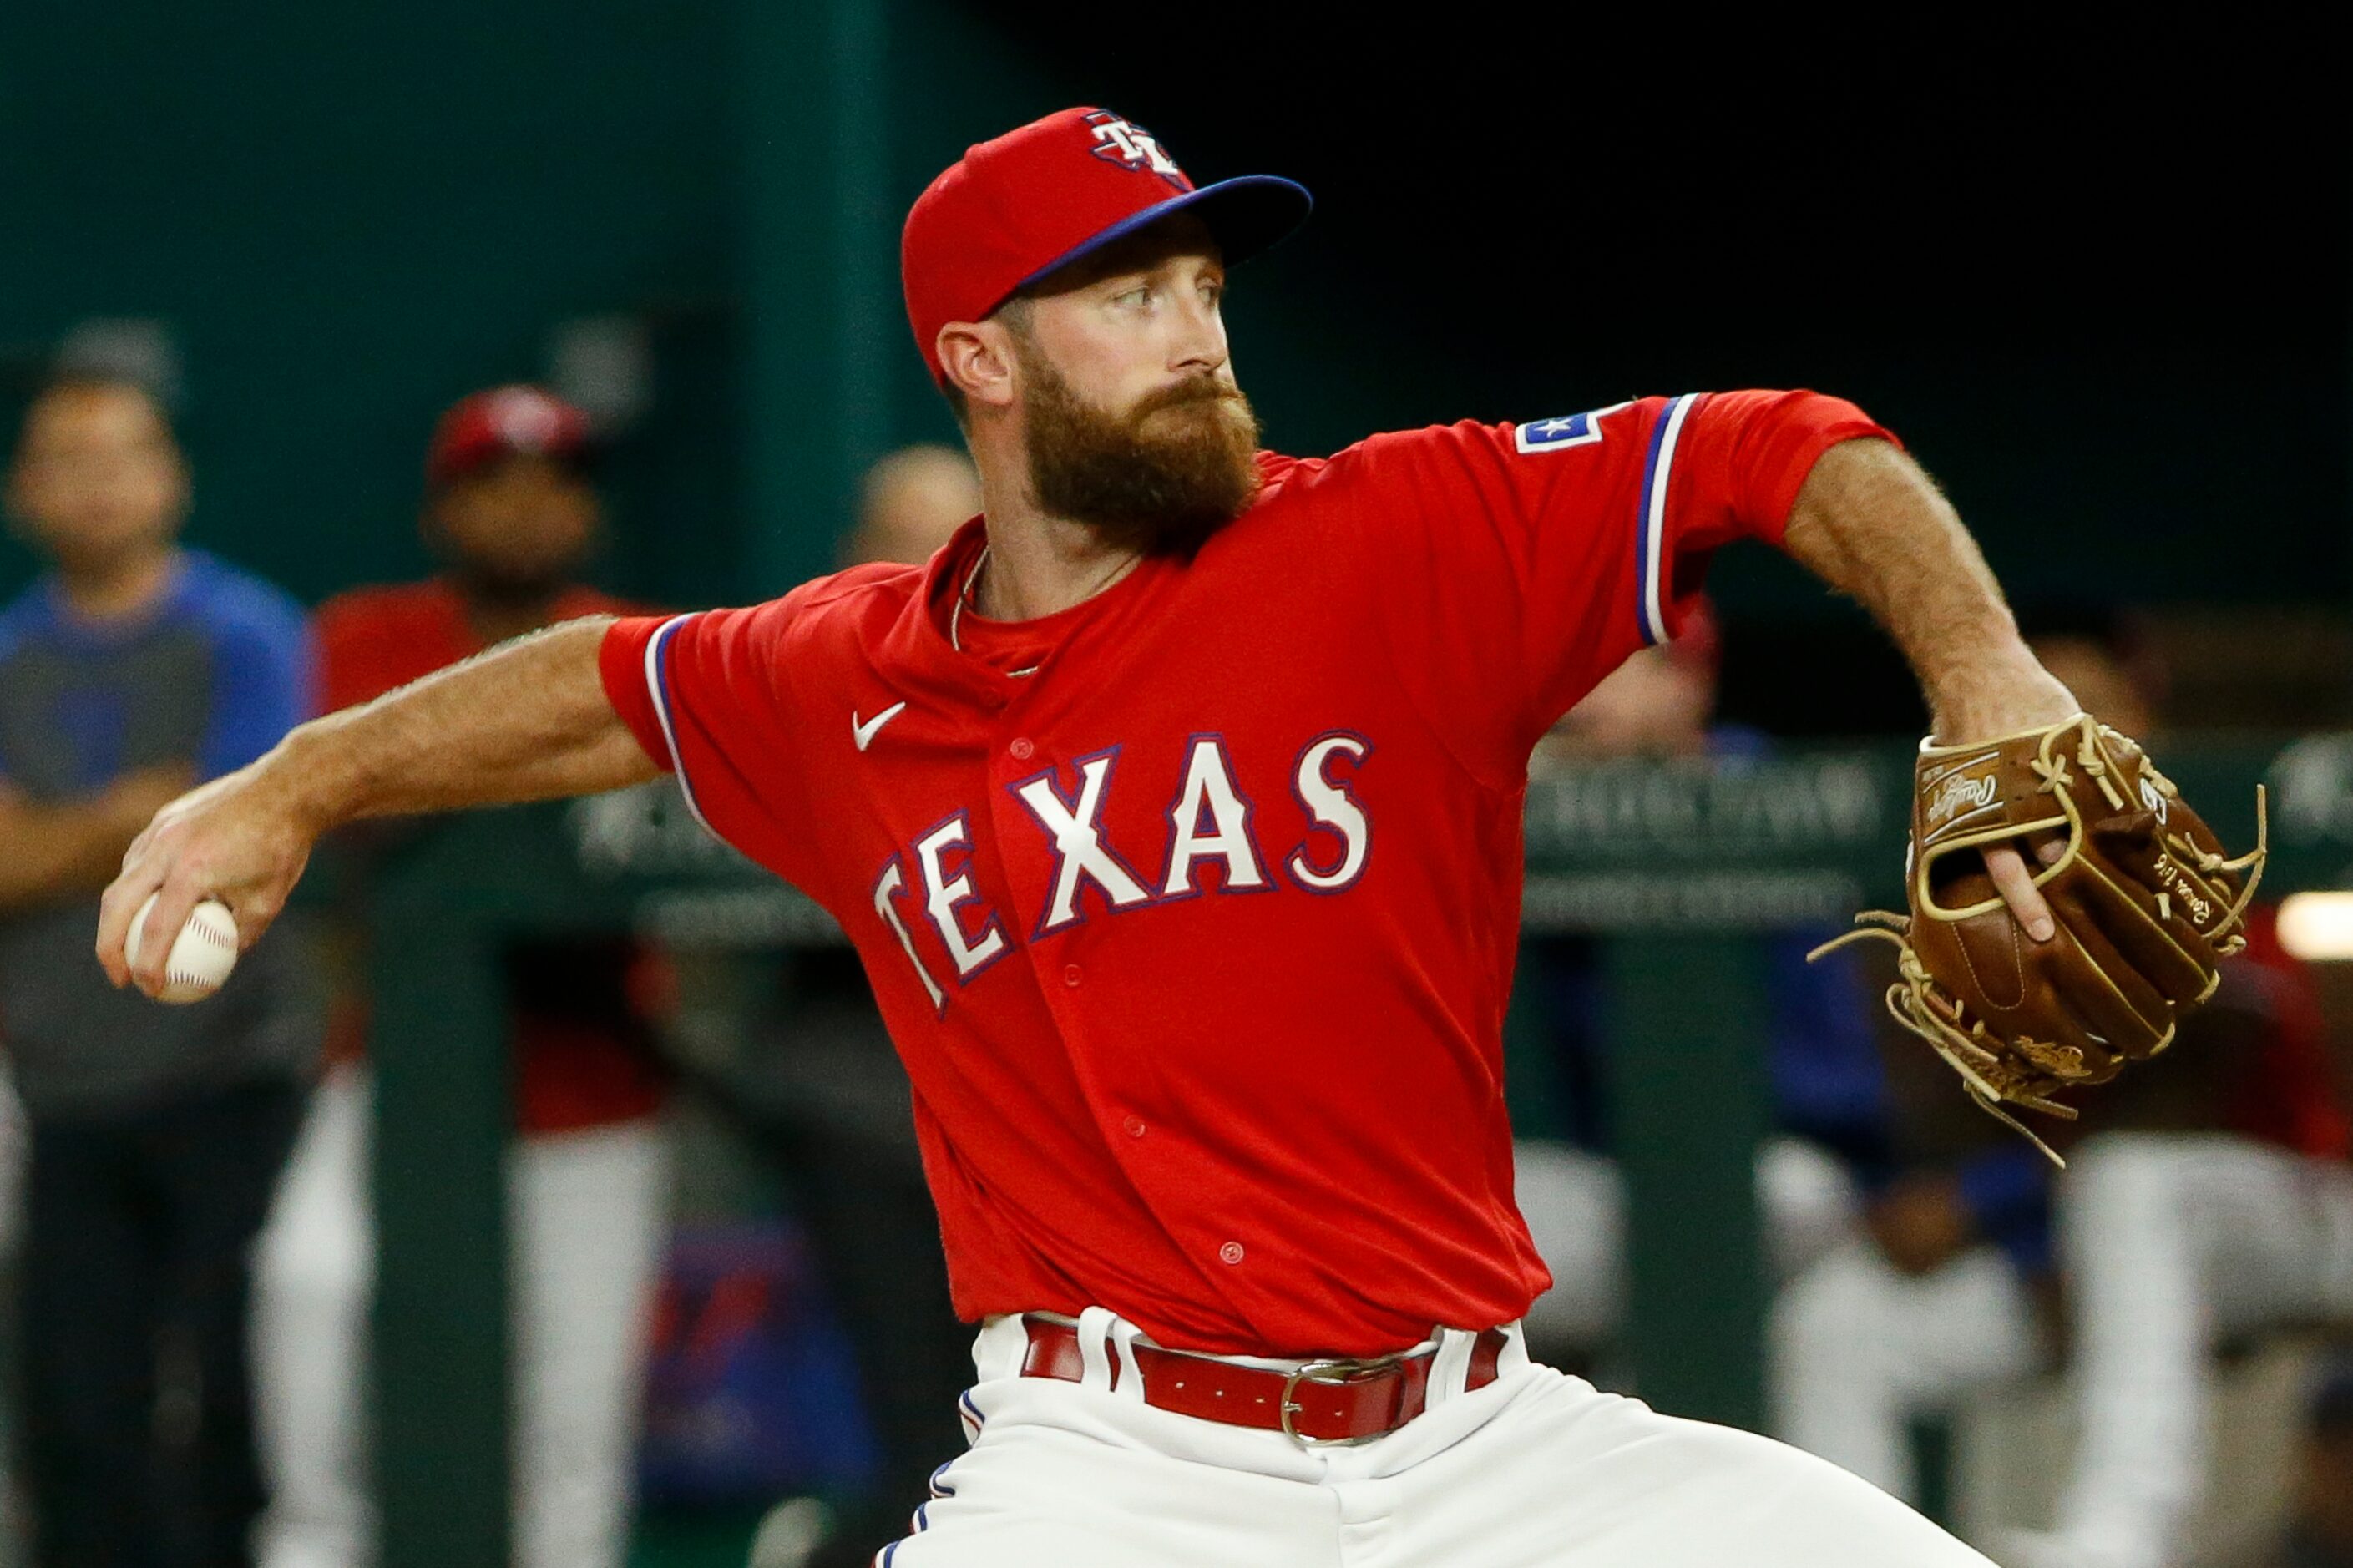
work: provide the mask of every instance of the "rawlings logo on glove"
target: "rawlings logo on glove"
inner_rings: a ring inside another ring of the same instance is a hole
[[[2132,740],[2083,714],[2050,728],[1957,748],[1923,745],[1916,768],[1907,914],[1866,910],[1853,931],[1816,950],[1816,954],[1860,939],[1883,938],[1899,948],[1899,977],[1887,994],[1891,1013],[1954,1067],[1977,1101],[2057,1161],[2058,1156],[2005,1108],[2018,1105],[2072,1120],[2077,1111],[2052,1097],[2064,1088],[2109,1080],[2129,1061],[2153,1056],[2170,1044],[2179,1017],[2208,999],[2219,979],[2219,962],[2244,947],[2243,916],[2260,879],[2268,842],[2259,789],[2257,847],[2233,859]],[[2047,943],[2028,940],[1985,869],[1983,851],[2004,844],[2018,849],[2052,911],[2058,931]]]
[[[1999,792],[1999,780],[1992,776],[1978,778],[1950,776],[1937,784],[1927,805],[1926,820],[1933,826],[1954,816],[1966,806],[1973,813],[1992,804]]]

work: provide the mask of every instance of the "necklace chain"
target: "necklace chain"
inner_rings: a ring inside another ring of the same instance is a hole
[[[991,555],[991,545],[984,543],[952,605],[947,632],[952,650],[961,653],[960,630],[961,616],[968,606],[978,614],[975,599],[976,585]],[[1107,590],[1140,561],[1142,556],[1131,554],[1114,564],[1103,578],[1087,591],[1078,602],[1082,603]],[[1017,676],[1035,673],[1033,666],[1031,669],[1011,672]]]
[[[948,632],[952,650],[961,653],[959,631],[961,615],[971,602],[979,576],[989,557],[991,547],[984,543],[952,606]]]

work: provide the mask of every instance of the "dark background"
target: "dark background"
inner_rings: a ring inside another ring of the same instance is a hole
[[[1303,178],[1321,203],[1309,230],[1241,275],[1230,308],[1239,370],[1280,447],[1325,451],[1374,428],[1439,419],[1543,417],[1658,390],[1801,384],[1850,395],[1893,426],[1948,487],[2015,593],[2334,610],[2348,599],[2348,170],[2340,65],[2317,38],[2221,16],[2105,29],[2018,19],[1734,25],[1687,8],[1626,24],[1565,10],[1422,9],[1377,24],[1367,12],[1266,6],[1052,8],[903,0],[875,12],[885,47],[852,128],[883,235],[862,252],[875,363],[849,447],[951,434],[882,287],[897,218],[926,178],[970,141],[1070,101],[1104,102],[1155,131],[1198,179],[1264,168]],[[549,333],[579,316],[632,317],[653,344],[654,402],[617,448],[612,584],[674,604],[756,595],[823,563],[844,491],[837,478],[787,508],[742,477],[776,406],[743,395],[747,322],[826,310],[779,287],[760,249],[796,222],[797,192],[765,169],[782,125],[773,54],[744,44],[757,7],[546,0],[333,7],[261,0],[214,14],[141,0],[100,11],[24,5],[0,10],[0,349],[21,375],[66,329],[92,315],[159,318],[180,348],[199,498],[193,534],[309,596],[426,567],[412,531],[419,454],[434,412],[476,384],[545,372]],[[1820,727],[1829,688],[1842,727],[1911,722],[1903,679],[1849,614],[1765,551],[1748,551],[1716,574],[1733,625],[1735,707],[1791,728]]]

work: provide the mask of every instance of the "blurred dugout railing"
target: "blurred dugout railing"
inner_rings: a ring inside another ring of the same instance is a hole
[[[1843,922],[1860,907],[1897,907],[1912,762],[1906,747],[1810,751],[1736,763],[1614,763],[1534,783],[1528,795],[1526,928],[1601,934],[1614,1002],[1612,1119],[1629,1198],[1630,1295],[1622,1344],[1641,1396],[1673,1413],[1757,1427],[1763,1418],[1762,1328],[1766,1303],[1753,1163],[1769,1117],[1756,944],[1744,934]],[[373,982],[380,1240],[376,1415],[385,1568],[491,1568],[507,1561],[506,1314],[501,1160],[511,1125],[500,952],[512,939],[568,931],[634,931],[681,949],[755,951],[844,940],[823,911],[706,837],[668,784],[563,805],[474,815],[448,823],[376,879]],[[2273,789],[2271,893],[2346,885],[2353,867],[2353,735],[2163,748],[2162,763],[2232,847],[2252,843],[2255,784]]]

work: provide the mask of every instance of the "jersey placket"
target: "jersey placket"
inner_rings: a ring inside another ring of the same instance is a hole
[[[1122,1153],[1117,1127],[1129,1113],[1109,1102],[1087,1047],[1089,1026],[1084,963],[1086,919],[1058,933],[1041,934],[1044,913],[1052,897],[1058,861],[1050,835],[1022,803],[1016,786],[1043,773],[1060,786],[1071,763],[1047,734],[1055,705],[1031,678],[1024,679],[997,718],[987,769],[989,815],[1012,907],[1008,913],[1028,965],[1095,1117],[1097,1128],[1116,1158]]]
[[[1070,720],[1069,706],[1048,680],[1050,668],[1024,682],[999,717],[988,767],[991,819],[1003,851],[1000,858],[1025,956],[1106,1150],[1178,1249],[1205,1275],[1215,1267],[1238,1263],[1244,1254],[1240,1243],[1222,1237],[1203,1243],[1195,1226],[1174,1228],[1165,1205],[1170,1186],[1165,1142],[1154,1121],[1149,1083],[1109,1079],[1096,1044],[1103,1029],[1116,1026],[1089,969],[1089,956],[1108,922],[1121,918],[1105,908],[1107,894],[1098,883],[1082,875],[1075,898],[1080,918],[1050,932],[1043,930],[1061,865],[1053,835],[1019,799],[1016,786],[1045,774],[1060,795],[1081,789],[1080,769],[1087,759],[1053,742]]]

